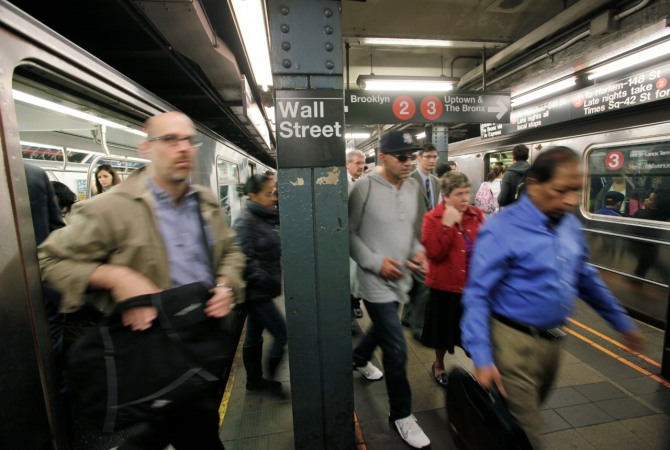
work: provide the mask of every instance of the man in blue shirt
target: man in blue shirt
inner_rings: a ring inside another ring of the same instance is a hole
[[[464,345],[472,357],[478,382],[487,389],[494,383],[507,398],[508,408],[524,428],[534,448],[541,449],[543,444],[538,435],[541,424],[539,406],[545,398],[555,379],[559,363],[561,327],[572,312],[576,296],[588,303],[622,335],[628,346],[636,350],[642,347],[642,339],[634,324],[603,283],[597,271],[588,262],[589,256],[579,220],[570,213],[578,204],[583,179],[578,156],[569,148],[557,147],[542,152],[527,173],[526,194],[517,202],[486,222],[480,232],[471,263],[469,280],[463,297],[464,313],[461,325]]]

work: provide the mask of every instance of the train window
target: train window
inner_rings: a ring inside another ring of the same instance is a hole
[[[510,167],[513,162],[512,159],[512,149],[494,152],[486,154],[484,159],[485,165],[485,172],[484,176],[488,175],[492,170],[495,164],[499,163],[503,165],[503,169],[505,170]]]
[[[239,182],[239,169],[238,165],[227,161],[219,157],[217,160],[217,179],[219,187],[219,198],[220,206],[224,212],[229,225],[232,223],[232,219],[231,198],[236,191],[236,187]]]
[[[596,148],[589,152],[587,158],[587,173],[588,179],[585,191],[586,209],[602,219],[609,217],[628,217],[645,220],[666,221],[670,220],[670,141],[658,141],[625,145]]]
[[[122,179],[139,164],[137,146],[146,135],[136,114],[129,114],[127,106],[123,106],[119,101],[107,97],[101,91],[76,83],[35,64],[28,63],[16,68],[12,83],[12,93],[18,126],[22,157],[43,168],[51,179],[65,183],[81,200],[90,196],[93,183],[87,173],[101,163],[99,156],[109,158],[107,162],[116,168]],[[118,162],[126,158],[135,160],[135,162]]]

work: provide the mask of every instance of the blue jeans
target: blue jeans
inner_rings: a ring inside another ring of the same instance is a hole
[[[244,343],[244,347],[253,347],[262,343],[262,334],[266,328],[274,338],[273,344],[269,354],[270,358],[281,359],[284,353],[284,349],[287,343],[287,330],[284,318],[274,302],[270,300],[271,301],[250,302],[246,304],[248,313],[247,318],[246,333]]]
[[[372,303],[365,300],[365,305],[372,323],[371,327],[360,343],[353,351],[353,357],[355,365],[365,365],[372,357],[374,349],[379,345],[383,353],[382,360],[386,385],[389,398],[390,410],[390,420],[394,421],[411,415],[411,392],[407,376],[407,346],[398,314],[398,302],[382,303]]]

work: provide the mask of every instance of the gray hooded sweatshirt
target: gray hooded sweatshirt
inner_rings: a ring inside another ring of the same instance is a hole
[[[385,303],[394,302],[407,303],[409,299],[407,293],[411,289],[412,280],[409,269],[404,265],[405,260],[412,258],[418,251],[425,251],[414,232],[415,221],[420,220],[418,216],[419,184],[412,178],[406,179],[398,189],[385,179],[379,173],[375,172],[355,182],[349,196],[350,257],[358,264],[357,275],[359,283],[358,296],[374,303]],[[394,281],[387,280],[381,277],[379,273],[386,255],[403,263],[404,277]]]

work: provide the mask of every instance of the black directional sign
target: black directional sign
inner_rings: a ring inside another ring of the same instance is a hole
[[[342,90],[277,90],[275,111],[277,127],[277,159],[279,168],[345,166],[345,151],[343,109]]]
[[[510,119],[510,95],[503,93],[496,94],[471,92],[428,93],[412,93],[412,94],[363,91],[345,91],[345,118],[348,125],[355,124],[429,123],[481,123],[485,122],[502,123],[508,123]]]
[[[591,116],[670,98],[670,62],[653,66],[621,77],[617,80],[599,83],[594,86],[569,93],[559,97],[543,101],[527,107],[516,109],[511,113],[511,123],[503,124],[497,123],[485,123],[480,126],[482,139],[553,124],[584,117]]]

